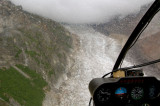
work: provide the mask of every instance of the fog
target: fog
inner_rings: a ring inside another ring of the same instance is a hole
[[[135,13],[139,11],[141,6],[149,3],[153,1],[154,0],[11,0],[14,4],[18,5],[22,5],[23,9],[30,12],[35,13],[41,16],[49,18],[59,22],[70,23],[74,23],[79,24],[79,23],[83,24],[87,23],[88,24],[93,23],[91,24],[98,23],[103,23],[108,21],[112,18],[116,16],[118,16],[121,18],[129,14]]]

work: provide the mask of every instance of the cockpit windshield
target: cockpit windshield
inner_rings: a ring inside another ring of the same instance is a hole
[[[129,61],[132,61],[133,65],[136,65],[144,63],[155,60],[160,59],[160,40],[160,12],[158,12],[153,18],[149,24],[144,30],[141,34],[139,38],[136,42],[134,46],[128,51],[126,56],[125,59]],[[160,78],[160,72],[158,71],[160,68],[160,63],[155,63],[157,64],[148,65],[150,66],[143,67],[143,70],[145,74],[151,76],[149,75],[156,76],[158,78]],[[121,67],[127,67],[123,63]]]

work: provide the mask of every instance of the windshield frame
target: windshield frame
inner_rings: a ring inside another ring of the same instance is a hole
[[[140,36],[142,32],[143,32],[150,22],[160,9],[160,0],[155,0],[155,1],[148,10],[142,18],[136,27],[133,31],[129,38],[128,39],[126,43],[122,49],[117,59],[117,61],[116,61],[112,71],[113,73],[113,71],[118,69],[121,64],[122,64],[125,57],[129,49],[132,48],[132,47],[136,42]]]

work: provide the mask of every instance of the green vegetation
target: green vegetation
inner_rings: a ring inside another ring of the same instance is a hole
[[[55,71],[54,70],[50,70],[48,73],[48,76],[51,77],[53,75],[55,75]]]
[[[23,52],[21,51],[23,50],[19,49],[16,54],[15,57],[18,58],[19,58],[19,55]]]
[[[14,99],[19,103],[22,105],[27,106],[41,106],[42,104],[43,99],[45,95],[43,89],[47,84],[39,74],[38,74],[34,71],[29,69],[29,68],[22,65],[17,65],[17,67],[23,71],[31,77],[31,79],[27,79],[16,70],[12,67],[11,67],[8,69],[2,68],[4,69],[0,69],[0,97],[6,101],[9,102],[9,98],[13,98]]]
[[[42,75],[38,74],[33,70],[32,70],[25,66],[18,64],[20,65],[15,65],[25,73],[29,75],[32,79],[32,80],[36,86],[38,86],[42,88],[47,85],[47,84],[41,76]]]
[[[25,52],[32,57],[34,57],[38,55],[39,57],[39,54],[34,51],[28,51],[26,50]]]
[[[39,65],[41,63],[39,57],[37,57],[41,55],[34,51],[27,51],[26,49],[25,53],[32,57],[37,63]]]

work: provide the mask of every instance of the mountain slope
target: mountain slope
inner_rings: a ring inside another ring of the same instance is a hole
[[[6,0],[0,0],[0,58],[0,74],[3,76],[0,76],[0,98],[8,103],[12,105],[18,104],[23,105],[27,105],[31,104],[33,105],[31,101],[27,100],[29,98],[32,100],[35,96],[31,96],[32,94],[31,92],[36,93],[31,90],[30,94],[26,94],[29,96],[24,98],[26,92],[24,87],[27,86],[31,89],[33,86],[33,90],[39,89],[42,96],[37,96],[37,100],[42,101],[44,97],[44,90],[49,90],[48,88],[54,85],[62,74],[65,73],[65,69],[67,64],[67,59],[70,55],[70,51],[72,48],[72,35],[59,24],[51,20],[43,18],[39,16],[23,11],[21,6],[17,6],[13,5],[10,1]],[[11,86],[17,90],[20,88],[25,91],[15,93],[13,88],[10,93],[9,91],[9,83],[17,83],[20,84],[15,87],[14,84]],[[15,66],[19,68],[24,74],[23,75],[15,67]],[[25,74],[30,76],[30,78],[25,78]],[[11,76],[15,80],[9,80]],[[6,73],[6,75],[10,74],[9,76],[3,77]],[[19,95],[23,100],[18,99]],[[24,95],[21,95],[22,92]],[[48,87],[44,86],[48,85]]]

